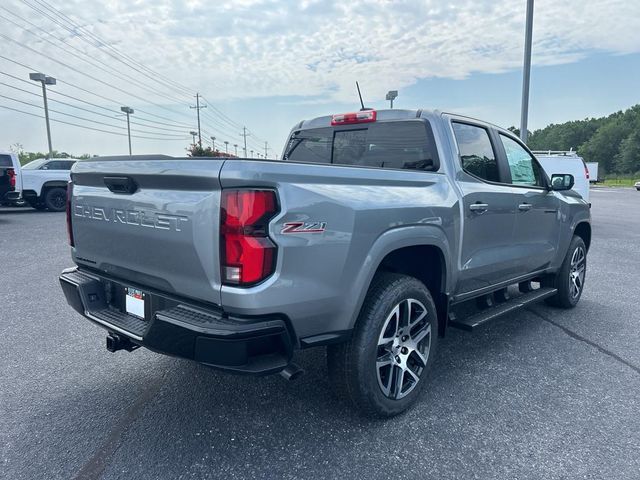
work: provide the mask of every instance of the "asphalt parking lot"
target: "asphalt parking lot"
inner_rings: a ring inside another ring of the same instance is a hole
[[[323,349],[304,351],[297,360],[307,374],[290,384],[278,376],[259,378],[230,376],[193,363],[145,351],[109,353],[104,347],[105,332],[87,322],[68,307],[58,285],[57,274],[71,263],[67,246],[64,215],[25,209],[0,209],[0,443],[0,479],[99,478],[315,478],[554,479],[565,478],[640,479],[640,191],[602,188],[591,190],[594,233],[584,296],[576,309],[566,312],[541,305],[503,318],[472,334],[452,329],[442,342],[428,389],[413,410],[398,418],[376,422],[358,417],[330,394]]]

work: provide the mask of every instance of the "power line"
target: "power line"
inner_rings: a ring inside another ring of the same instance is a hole
[[[66,48],[38,35],[27,28],[8,18],[2,15],[0,17],[42,41],[44,41],[72,56],[87,63],[92,66],[108,74],[125,81],[135,83],[140,88],[149,92],[178,103],[185,101],[183,100],[157,91],[149,88],[149,87],[128,74],[122,72],[116,71],[107,64],[74,46],[65,40],[56,36],[33,23],[12,12],[4,7],[0,6],[0,9],[10,13],[24,22],[41,31],[47,35],[52,37],[58,41],[63,43],[72,49],[78,52],[82,55],[91,59],[82,58],[78,55],[68,51]],[[96,62],[104,66],[96,65]]]
[[[50,108],[49,110],[56,113],[92,123],[100,125],[108,126],[112,128],[125,129],[127,128],[83,117],[60,111],[61,110],[52,109]],[[20,103],[37,108],[42,109],[44,108],[39,105],[35,104],[0,94],[0,97],[3,98]],[[131,130],[138,133],[149,134],[153,135],[159,132],[153,132],[141,130]],[[167,137],[177,137],[184,138],[184,135],[171,135],[161,134]]]
[[[123,103],[82,87],[73,83],[57,78],[58,83],[62,83],[82,91],[88,94],[102,99],[115,104],[119,104]],[[151,116],[172,122],[177,126],[182,126],[187,129],[192,128],[190,125],[180,124],[169,118],[139,109],[138,111]],[[20,66],[28,70],[37,71],[38,69],[13,59],[0,54],[0,58]],[[22,81],[23,80],[6,73],[0,72]]]
[[[37,0],[34,1],[39,7],[44,8],[52,13],[45,12],[24,0],[20,0],[26,5],[48,18],[55,23],[89,44],[97,48],[126,66],[135,70],[141,74],[156,82],[163,79],[175,88],[182,89],[184,94],[191,94],[192,90],[138,62],[128,55],[121,52],[92,32],[81,26],[68,16],[62,12],[44,2]],[[88,37],[97,43],[93,44],[85,38]],[[69,23],[73,28],[67,26],[64,22]],[[105,50],[99,47],[106,47],[109,51]],[[55,15],[57,18],[53,18],[51,14]],[[127,59],[128,63],[122,59]],[[150,74],[144,71],[143,70],[150,72]]]
[[[118,91],[122,93],[133,97],[143,102],[168,111],[173,114],[179,113],[186,116],[186,113],[180,112],[175,112],[164,106],[156,103],[132,93],[126,91],[116,86],[102,80],[92,75],[78,69],[52,57],[38,51],[19,41],[0,33],[0,37],[6,40],[16,44],[32,52],[42,56],[53,62],[57,63],[77,73],[89,78],[98,83]]]
[[[190,129],[192,126],[161,122],[156,120],[144,118],[137,114],[137,119],[135,123],[140,125],[159,129],[169,131],[181,132]],[[93,103],[61,92],[57,90],[52,90],[47,93],[65,97],[112,113],[117,113],[117,110]],[[7,76],[16,80],[28,84],[29,86],[36,87],[32,82],[8,73],[0,71],[0,74]],[[161,125],[175,128],[167,129],[157,127],[154,125]],[[50,101],[61,103],[64,103],[54,98]],[[19,88],[1,82],[1,83],[12,88]],[[39,94],[31,92],[27,92],[38,96]],[[138,123],[139,119],[146,123]]]
[[[90,130],[121,136],[127,136],[127,134],[123,133],[109,131],[102,129],[90,127],[87,126],[52,118],[51,121]],[[36,114],[4,105],[0,105],[0,107],[5,109],[10,110],[28,115],[39,118],[44,118],[44,116]],[[163,137],[151,137],[136,135],[132,135],[132,138],[138,138],[154,140],[172,141],[176,141],[179,139],[175,139]],[[185,137],[179,140],[183,141],[189,138]]]

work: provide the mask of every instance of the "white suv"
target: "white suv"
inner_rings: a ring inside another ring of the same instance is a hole
[[[45,158],[34,160],[21,167],[22,198],[35,209],[42,210],[47,209],[51,211],[64,211],[66,207],[66,193],[67,185],[70,180],[70,169],[77,160],[70,158]]]

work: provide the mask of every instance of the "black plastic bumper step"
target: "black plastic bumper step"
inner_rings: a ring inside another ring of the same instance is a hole
[[[509,313],[522,308],[530,304],[535,303],[552,296],[558,291],[554,288],[540,288],[533,291],[511,299],[494,307],[466,317],[458,318],[452,315],[449,319],[449,326],[469,331],[505,314]]]

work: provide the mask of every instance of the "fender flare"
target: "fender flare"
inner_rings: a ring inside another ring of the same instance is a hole
[[[419,246],[432,246],[438,248],[442,253],[445,269],[443,287],[445,294],[450,292],[453,281],[451,265],[451,248],[446,235],[440,227],[433,225],[420,225],[395,228],[385,232],[378,237],[370,249],[362,266],[354,280],[350,295],[354,299],[352,313],[348,327],[353,329],[372,280],[381,263],[388,254],[401,248]]]

